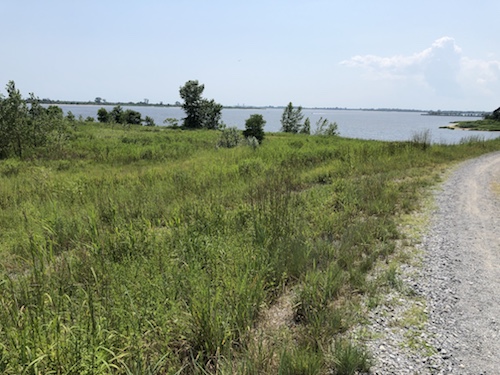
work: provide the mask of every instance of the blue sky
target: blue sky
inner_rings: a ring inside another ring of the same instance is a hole
[[[289,102],[306,107],[392,108],[492,110],[500,106],[500,1],[431,0],[408,1],[376,0],[299,1],[295,0],[218,0],[68,1],[2,0],[1,4],[0,85],[12,80],[26,97],[30,91],[42,98],[73,100],[92,100],[98,96],[111,101],[143,101],[173,103],[179,99],[179,89],[187,80],[196,79],[205,85],[204,96],[226,105],[285,105]]]

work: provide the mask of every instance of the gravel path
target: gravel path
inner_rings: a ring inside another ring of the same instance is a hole
[[[500,184],[500,152],[495,152],[463,163],[453,171],[435,194],[435,207],[431,215],[430,226],[419,246],[423,253],[423,263],[419,266],[403,266],[400,276],[404,286],[388,295],[384,303],[369,313],[371,338],[367,342],[368,349],[373,353],[375,361],[371,374],[500,374],[500,195],[493,191],[493,184]]]
[[[500,183],[500,153],[493,153],[464,163],[453,173],[443,186],[443,190],[436,195],[437,209],[434,213],[430,231],[423,241],[426,252],[426,269],[427,287],[424,291],[428,301],[430,325],[442,341],[442,346],[450,355],[448,362],[453,374],[500,374],[500,199],[493,191],[493,182]]]

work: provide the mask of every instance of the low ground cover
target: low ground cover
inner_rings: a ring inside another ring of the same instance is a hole
[[[500,131],[500,121],[493,119],[482,119],[484,120],[466,121],[461,121],[457,123],[456,127],[463,129],[471,130],[492,131]]]
[[[217,148],[219,131],[187,131],[150,127],[92,124],[76,124],[72,138],[56,153],[44,154],[43,149],[25,159],[0,160],[0,371],[7,374],[70,373],[106,374],[245,373],[349,373],[369,367],[369,353],[338,335],[363,319],[357,306],[360,296],[378,294],[378,281],[368,276],[375,263],[390,256],[401,236],[398,230],[398,218],[419,208],[421,194],[439,179],[439,173],[455,161],[500,149],[500,141],[466,140],[458,145],[431,145],[425,136],[404,142],[380,142],[295,134],[268,134],[260,147]],[[280,304],[291,310],[268,334],[260,329],[270,307]]]

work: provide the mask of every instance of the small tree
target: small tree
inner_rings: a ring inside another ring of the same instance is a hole
[[[213,100],[208,100],[201,97],[204,90],[204,85],[199,83],[196,79],[195,81],[189,80],[185,85],[180,88],[180,95],[184,102],[181,106],[186,113],[186,117],[183,122],[183,126],[187,128],[194,129],[204,128],[209,129],[218,129],[221,117],[222,106]]]
[[[295,109],[290,101],[287,107],[285,107],[281,120],[282,128],[281,130],[284,132],[294,133],[298,133],[302,126],[301,122],[304,117],[302,113],[302,107],[300,106]]]
[[[213,99],[209,100],[203,99],[201,108],[202,112],[201,119],[202,117],[202,128],[208,129],[217,130],[220,124],[222,108],[223,108],[221,104],[216,103]]]
[[[120,105],[116,105],[109,113],[109,120],[116,123],[122,123],[123,121],[123,109]]]
[[[185,83],[185,85],[180,88],[179,92],[181,97],[184,101],[182,107],[186,114],[186,119],[185,117],[183,123],[184,127],[193,129],[202,127],[202,94],[204,90],[204,85],[199,83],[197,80],[190,80]]]
[[[149,116],[146,116],[144,122],[145,122],[145,126],[153,127],[156,126],[155,122],[153,118]]]
[[[308,116],[304,122],[304,123],[299,132],[302,134],[310,134],[310,130],[311,126],[310,125],[310,120]]]
[[[66,114],[66,119],[71,122],[75,122],[76,120],[75,115],[71,112],[73,111],[68,111],[67,116]]]
[[[336,122],[329,122],[328,119],[323,119],[321,116],[320,119],[316,122],[316,126],[315,135],[319,135],[334,136],[339,134],[338,131],[338,126]]]
[[[245,130],[243,131],[243,135],[245,138],[254,137],[258,140],[259,144],[261,144],[265,136],[264,131],[264,127],[266,123],[261,114],[252,114],[245,122]]]
[[[10,81],[7,85],[8,98],[3,98],[0,94],[0,158],[9,157],[15,155],[22,158],[26,152],[41,147],[51,147],[60,139],[67,139],[69,132],[63,117],[63,112],[61,108],[56,106],[51,106],[46,109],[41,106],[38,98],[31,94],[29,100],[22,100],[20,92],[16,88],[14,82]],[[26,104],[29,101],[30,107]]]
[[[108,111],[103,107],[99,109],[97,113],[97,117],[98,121],[102,123],[106,123],[109,122],[110,117]]]
[[[140,112],[128,109],[123,112],[122,116],[122,123],[127,124],[139,125],[142,121]]]
[[[16,89],[14,81],[9,81],[6,87],[8,97],[0,100],[0,157],[8,157],[12,152],[19,157],[22,157],[28,133],[28,109],[26,103],[22,98],[19,90]]]

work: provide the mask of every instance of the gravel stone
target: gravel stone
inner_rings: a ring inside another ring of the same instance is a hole
[[[444,183],[434,192],[435,206],[431,214],[430,224],[417,248],[422,252],[421,265],[402,264],[399,277],[402,281],[402,287],[393,289],[377,307],[369,311],[369,323],[363,326],[364,332],[370,332],[369,338],[360,338],[372,354],[374,361],[370,374],[480,374],[489,375],[500,374],[500,198],[493,190],[493,184],[500,184],[500,152],[495,152],[463,163],[453,170]],[[426,320],[420,324],[405,318],[412,309],[420,309]],[[355,330],[354,337],[360,333]]]

